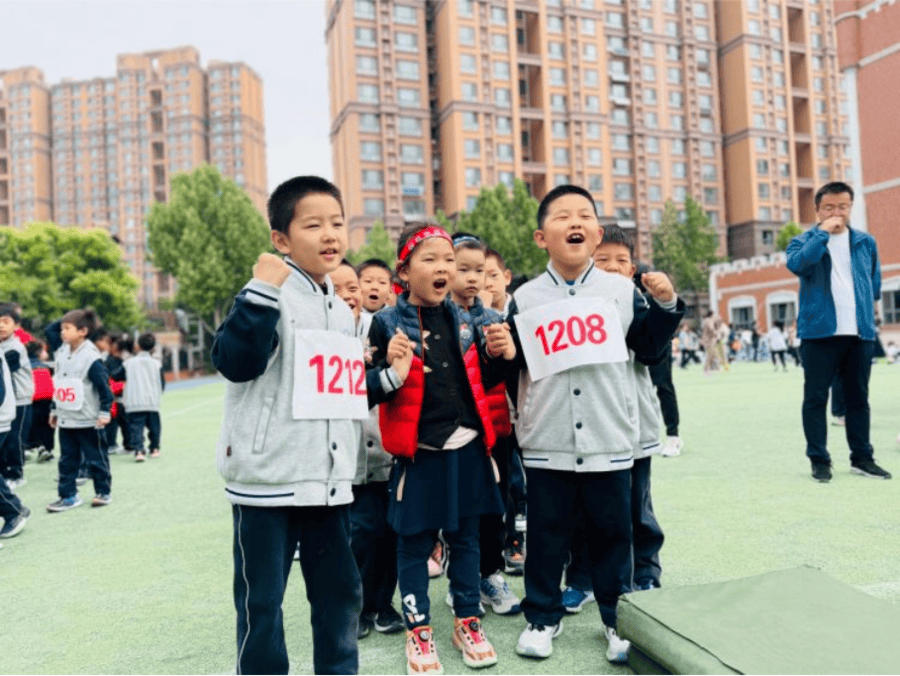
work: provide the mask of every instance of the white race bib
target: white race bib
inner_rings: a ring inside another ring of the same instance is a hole
[[[58,378],[54,380],[54,400],[57,409],[67,411],[80,411],[84,404],[84,384],[83,380],[74,378]]]
[[[293,419],[368,419],[369,409],[367,401],[363,346],[358,338],[333,331],[298,329],[295,333],[295,355],[292,411]]]
[[[594,297],[561,301],[539,306],[517,315],[515,319],[523,351],[532,380],[536,381],[548,376],[579,366],[602,363],[621,362],[627,361],[629,357],[619,314],[614,305],[600,298]]]

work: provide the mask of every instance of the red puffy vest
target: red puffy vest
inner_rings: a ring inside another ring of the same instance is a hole
[[[32,374],[34,385],[34,390],[33,401],[43,401],[53,399],[54,393],[54,383],[49,369],[45,367],[37,367],[32,370]]]
[[[419,356],[414,356],[409,373],[403,385],[389,401],[379,405],[379,423],[384,449],[390,454],[411,459],[415,456],[418,446],[417,436],[425,385],[423,363]],[[482,384],[479,356],[474,343],[466,353],[463,359],[477,412],[484,428],[484,443],[488,456],[496,441],[497,435],[492,413],[496,405],[492,407]],[[504,392],[503,399],[503,406],[506,412],[507,428],[509,428],[508,410]],[[497,387],[491,390],[494,400]]]

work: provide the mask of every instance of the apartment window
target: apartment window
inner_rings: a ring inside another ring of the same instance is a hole
[[[498,174],[498,179],[500,183],[508,187],[508,188],[512,188],[514,184],[514,175],[512,172],[504,171],[500,171]]]
[[[600,139],[600,127],[599,123],[593,122],[589,122],[585,124],[585,134],[586,138],[591,139]]]
[[[658,114],[654,112],[648,112],[644,114],[644,126],[650,129],[657,129],[659,125],[658,124]]]
[[[626,42],[623,37],[615,36],[607,36],[607,47],[612,53],[620,55],[627,55],[628,51],[626,46]]]
[[[478,113],[472,112],[462,112],[463,120],[463,129],[471,131],[479,131],[479,124]]]
[[[496,7],[492,7],[491,10],[490,15],[492,23],[503,26],[507,25],[508,20],[506,8]]]
[[[614,108],[611,113],[610,123],[613,124],[627,126],[630,122],[630,118],[628,110],[621,108]]]
[[[497,134],[508,135],[512,133],[512,121],[510,117],[502,116],[497,116],[495,119],[495,130]]]
[[[684,202],[687,195],[687,190],[685,186],[675,186],[673,189],[673,200],[676,202]]]
[[[624,158],[615,158],[613,161],[613,174],[617,176],[633,176],[633,164],[632,160]]]
[[[786,162],[779,164],[781,176],[786,177],[790,177],[790,164]]]
[[[461,86],[462,96],[463,101],[477,101],[478,97],[477,84],[470,82],[463,82]]]
[[[698,86],[708,88],[710,88],[712,85],[711,75],[705,71],[700,71],[696,73],[696,78]]]
[[[413,33],[397,32],[395,34],[395,48],[399,51],[404,51],[413,52],[417,51],[418,47],[417,35]]]
[[[491,37],[491,42],[492,50],[496,52],[507,53],[509,48],[508,36],[501,34],[493,34]]]
[[[612,60],[608,62],[608,71],[610,75],[623,76],[627,76],[627,65],[625,61],[619,60]]]
[[[464,142],[464,149],[465,157],[470,158],[476,158],[480,157],[480,141],[473,139],[466,139]]]
[[[581,33],[584,35],[588,35],[592,36],[596,35],[596,23],[593,19],[583,18],[580,20],[581,28]]]
[[[383,189],[383,171],[379,170],[374,170],[364,169],[362,172],[362,183],[364,188],[369,189]]]
[[[496,151],[496,156],[498,160],[503,161],[513,161],[513,148],[512,144],[505,143],[501,143],[497,144]]]
[[[770,207],[765,207],[760,207],[758,211],[759,220],[766,221],[771,221],[771,211]]]
[[[559,42],[554,42],[552,41],[548,43],[548,54],[550,58],[559,59],[564,59],[564,48],[563,44]]]
[[[381,144],[377,142],[363,141],[360,145],[360,158],[367,161],[381,161]]]
[[[662,210],[658,209],[651,209],[650,212],[650,220],[651,224],[657,225],[661,223],[662,219]]]
[[[566,72],[564,68],[553,67],[549,69],[549,78],[550,84],[555,85],[565,85],[566,81]]]
[[[708,181],[717,181],[717,169],[716,165],[712,164],[703,164],[701,170],[703,180]]]
[[[659,138],[654,136],[647,136],[646,139],[646,152],[651,153],[658,154],[660,150],[659,142]]]
[[[664,9],[665,13],[678,13],[679,9],[679,4],[678,0],[665,0]]]
[[[760,22],[755,19],[751,19],[748,23],[748,34],[755,36],[759,36],[761,31],[760,26]]]
[[[679,26],[678,22],[674,21],[665,21],[665,32],[667,36],[672,37],[679,37]]]
[[[496,106],[503,107],[511,107],[511,90],[508,88],[496,88],[494,91],[494,100]]]
[[[599,72],[595,69],[584,69],[584,83],[585,87],[597,87],[599,84]]]
[[[693,13],[696,18],[706,19],[708,16],[707,4],[701,2],[695,2],[693,6]]]
[[[668,45],[666,48],[666,57],[669,61],[680,62],[682,58],[681,48],[676,45]]]
[[[657,78],[656,73],[656,68],[651,65],[644,65],[642,68],[642,79],[647,82],[655,82]]]
[[[460,68],[461,72],[466,73],[473,74],[477,72],[477,65],[475,56],[470,54],[462,54],[460,57]]]
[[[761,199],[768,199],[770,195],[770,187],[768,183],[758,183],[758,197]]]
[[[547,17],[547,31],[551,33],[561,33],[563,30],[563,21],[561,17],[552,15]]]
[[[400,158],[401,162],[408,163],[420,164],[424,163],[423,146],[411,144],[400,144]]]
[[[460,44],[467,45],[471,46],[475,44],[475,29],[467,26],[462,26],[459,30],[459,38]]]
[[[684,129],[684,116],[680,115],[670,115],[670,128],[673,130],[679,130],[679,131]]]
[[[564,139],[568,138],[568,127],[567,123],[560,121],[554,121],[552,124],[552,134],[553,138],[558,139]]]
[[[397,75],[398,79],[419,80],[420,76],[420,70],[419,63],[415,61],[401,60],[397,62]]]
[[[598,53],[596,44],[592,43],[585,43],[583,49],[583,54],[585,61],[590,62],[597,62]]]
[[[632,200],[634,197],[634,188],[632,183],[614,183],[614,197],[618,200]]]
[[[656,52],[654,43],[644,40],[641,45],[642,56],[652,59],[656,59]]]
[[[753,116],[753,123],[755,127],[760,128],[766,128],[766,121],[764,113],[755,113]]]
[[[556,111],[560,111],[562,112],[566,110],[566,99],[565,95],[557,94],[552,94],[551,97],[551,108]]]
[[[648,87],[643,89],[643,102],[648,105],[655,105],[657,102],[657,92],[655,88]]]
[[[587,164],[590,166],[598,166],[602,165],[602,151],[597,148],[589,148],[587,152]]]
[[[365,198],[364,201],[364,215],[369,216],[374,216],[376,217],[384,215],[384,199]]]
[[[717,188],[707,187],[703,189],[703,197],[704,203],[709,204],[718,204],[718,192]]]
[[[682,92],[677,91],[673,91],[669,93],[669,107],[680,108],[684,105],[684,97]]]
[[[683,162],[673,162],[671,166],[672,168],[672,176],[676,178],[685,178],[687,175],[687,163]]]
[[[366,56],[356,56],[356,70],[358,74],[369,75],[377,75],[378,69],[378,63],[376,57]]]
[[[767,176],[769,173],[769,164],[768,160],[763,159],[759,159],[756,164],[757,174],[761,176]]]
[[[469,17],[473,16],[474,12],[474,0],[457,0],[457,5],[458,11],[460,15],[465,17]]]
[[[496,61],[493,65],[493,76],[497,79],[510,80],[510,66],[508,61]]]
[[[375,0],[355,0],[354,5],[354,14],[356,18],[371,19],[375,19],[376,13]],[[183,72],[182,75],[187,74]]]
[[[612,134],[612,147],[617,150],[631,150],[631,139],[630,135],[624,134]]]
[[[397,93],[397,98],[398,104],[402,106],[417,107],[421,105],[420,91],[418,89],[406,88],[398,88]]]
[[[378,103],[379,99],[379,89],[377,85],[362,83],[358,85],[358,98],[361,102],[372,103]]]
[[[371,132],[376,132],[380,131],[379,115],[375,114],[365,113],[360,115],[359,126],[360,131]]]
[[[613,28],[621,29],[624,28],[624,14],[619,12],[606,12],[606,26]]]
[[[554,187],[570,184],[571,182],[569,174],[554,174]]]
[[[824,79],[820,77],[815,77],[813,83],[814,81],[814,90],[819,93],[823,93],[825,90],[825,84]]]
[[[585,97],[585,110],[588,112],[600,112],[599,97],[591,95]],[[627,118],[627,112],[626,115]]]
[[[588,187],[589,191],[594,192],[598,192],[603,190],[603,176],[599,174],[588,174]]]
[[[667,82],[674,84],[680,84],[682,81],[682,72],[680,68],[670,67],[667,70]]]
[[[786,133],[788,128],[787,118],[783,117],[776,118],[776,128],[779,132]]]
[[[560,148],[558,147],[553,149],[553,161],[555,165],[560,166],[566,166],[570,164],[570,159],[569,150],[566,148]]]
[[[400,134],[407,135],[421,136],[423,132],[422,123],[419,118],[400,116],[398,122],[398,129]]]
[[[654,29],[653,18],[648,16],[640,18],[640,27],[642,32],[647,33],[652,33]]]
[[[661,165],[659,161],[655,160],[651,160],[647,162],[647,173],[648,177],[653,178],[659,178],[661,175]]]
[[[765,95],[763,90],[759,89],[752,89],[752,101],[754,105],[759,106],[763,106],[765,102]]]
[[[773,49],[771,52],[771,59],[774,63],[779,64],[783,64],[784,60],[784,56],[783,52],[779,49]]]
[[[763,68],[758,66],[753,66],[751,69],[751,80],[756,83],[762,83],[764,78],[763,72]]]
[[[707,26],[703,25],[697,25],[694,32],[695,34],[695,38],[699,41],[709,41],[709,30]]]
[[[481,170],[478,168],[465,168],[465,183],[466,187],[481,187]]]
[[[706,65],[710,64],[710,54],[708,50],[699,48],[695,50],[695,57],[698,64],[702,65]]]
[[[397,23],[415,25],[417,21],[416,12],[415,8],[413,7],[402,5],[394,5],[394,21]]]

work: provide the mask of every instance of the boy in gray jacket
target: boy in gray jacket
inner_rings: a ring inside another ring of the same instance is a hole
[[[22,319],[17,307],[11,303],[0,303],[0,351],[7,364],[12,379],[16,413],[10,432],[0,445],[0,473],[12,490],[24,484],[25,480],[23,470],[26,447],[32,422],[32,401],[34,390],[31,364],[25,347],[14,332]]]
[[[29,509],[25,507],[4,481],[0,480],[0,519],[3,519],[3,525],[0,529],[0,538],[8,538],[17,535],[24,527],[31,513]],[[16,409],[12,378],[5,360],[0,359],[0,445],[4,442],[10,432],[11,426],[16,414]]]
[[[349,509],[360,441],[360,421],[368,416],[363,351],[349,307],[336,296],[329,273],[339,267],[349,241],[339,189],[325,179],[309,176],[290,179],[276,189],[267,204],[273,245],[285,258],[264,253],[213,340],[213,365],[228,379],[222,430],[217,449],[217,467],[226,481],[225,493],[232,504],[234,529],[234,601],[237,614],[237,673],[287,674],[289,666],[281,608],[293,557],[299,542],[300,563],[311,608],[315,673],[356,673],[358,669],[357,631],[362,597],[360,578],[349,543]]]
[[[127,433],[135,453],[135,462],[145,461],[144,444],[144,427],[148,430],[150,453],[150,458],[158,458],[160,454],[161,424],[159,412],[161,404],[161,398],[165,385],[161,362],[150,355],[156,344],[155,336],[149,332],[141,335],[137,342],[139,350],[135,356],[125,360],[120,368],[109,375],[114,380],[124,380],[123,404],[129,413],[129,427]]]
[[[617,597],[630,586],[632,533],[630,508],[631,470],[639,440],[639,428],[636,378],[629,351],[637,360],[651,363],[658,359],[679,323],[683,310],[666,275],[649,272],[642,280],[653,300],[648,302],[629,279],[594,268],[592,255],[603,236],[591,194],[582,188],[566,184],[551,191],[540,204],[535,242],[551,255],[547,272],[516,290],[509,318],[522,359],[517,401],[518,418],[516,429],[526,468],[528,511],[527,541],[530,549],[525,563],[525,598],[521,604],[528,624],[518,640],[517,653],[542,659],[552,654],[552,639],[561,632],[564,611],[559,583],[568,555],[575,518],[584,513],[592,580],[608,642],[607,659],[613,662],[626,661],[629,644],[615,634]]]

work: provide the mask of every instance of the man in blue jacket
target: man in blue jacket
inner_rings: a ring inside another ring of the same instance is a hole
[[[831,182],[819,189],[814,198],[818,224],[792,240],[787,249],[787,267],[800,278],[798,334],[802,341],[801,346],[805,379],[802,418],[813,479],[827,483],[832,477],[830,456],[827,449],[826,405],[830,384],[837,374],[844,384],[846,403],[846,434],[850,450],[851,472],[873,478],[890,479],[892,475],[876,464],[870,438],[870,410],[868,402],[868,386],[875,341],[874,302],[880,297],[881,277],[875,239],[870,235],[850,227],[849,220],[853,199],[853,189],[843,182]]]

